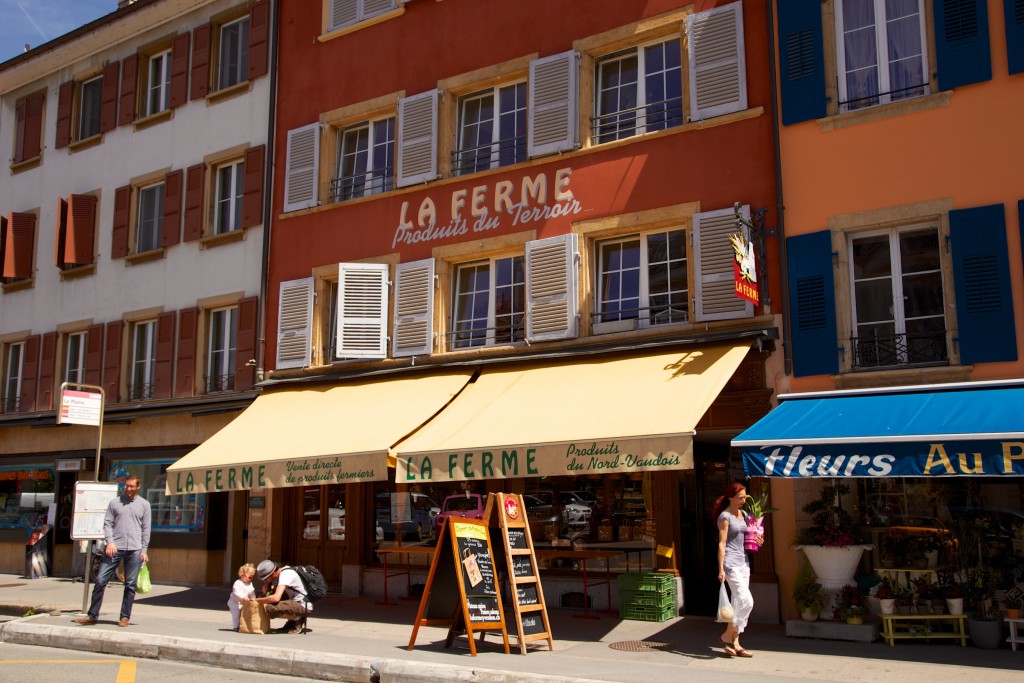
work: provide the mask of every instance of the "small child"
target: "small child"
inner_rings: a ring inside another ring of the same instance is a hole
[[[234,582],[231,595],[229,597],[227,604],[231,613],[234,631],[238,631],[240,619],[241,605],[243,601],[250,600],[255,598],[255,591],[252,584],[252,580],[255,574],[255,568],[253,564],[248,563],[241,566],[238,570],[238,579]]]

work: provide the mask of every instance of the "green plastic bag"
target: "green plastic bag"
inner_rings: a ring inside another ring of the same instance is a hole
[[[139,571],[137,579],[137,585],[136,592],[140,594],[146,594],[151,591],[152,587],[150,574],[147,563],[143,563]]]

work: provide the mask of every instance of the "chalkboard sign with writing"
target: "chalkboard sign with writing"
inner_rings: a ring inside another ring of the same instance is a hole
[[[450,516],[445,520],[426,582],[408,649],[413,649],[419,627],[423,625],[450,625],[444,647],[451,647],[455,637],[465,631],[472,656],[477,655],[474,633],[500,629],[503,637],[505,653],[510,653],[504,613],[498,589],[488,526],[484,521]]]
[[[524,529],[518,529],[510,528],[506,531],[510,549],[526,549],[530,546],[527,545],[526,533]]]

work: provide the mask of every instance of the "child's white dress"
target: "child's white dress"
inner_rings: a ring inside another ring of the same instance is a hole
[[[240,619],[241,602],[246,599],[251,599],[255,598],[255,591],[252,583],[245,583],[239,578],[234,582],[231,595],[226,603],[231,613],[234,630],[238,630]]]

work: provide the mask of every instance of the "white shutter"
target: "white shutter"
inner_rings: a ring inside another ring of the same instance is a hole
[[[339,267],[336,354],[338,358],[385,358],[387,354],[386,342],[387,324],[388,265],[382,264],[340,263]]]
[[[357,23],[358,15],[358,0],[331,0],[331,19],[330,26],[332,30],[351,24]]]
[[[434,262],[432,258],[398,265],[396,269],[395,307],[392,352],[393,357],[419,355],[429,355],[433,349]]]
[[[397,187],[403,187],[436,179],[438,175],[437,170],[437,125],[439,92],[434,90],[428,92],[400,99],[398,105],[398,138]]]
[[[295,280],[281,282],[279,292],[277,354],[276,369],[309,367],[311,360],[311,332],[313,289],[313,278],[304,278]]]
[[[739,231],[734,209],[725,209],[695,214],[693,218],[693,234],[696,290],[695,295],[695,312],[697,321],[707,321],[753,317],[753,304],[735,295],[734,252],[729,236]],[[750,218],[749,206],[744,205],[740,214],[749,222]]]
[[[390,11],[396,7],[396,0],[363,0],[363,11],[361,19],[366,19]]]
[[[694,14],[687,18],[691,112],[691,120],[699,120],[747,109],[747,103],[742,11],[742,2],[736,2],[729,5]]]
[[[319,147],[319,123],[314,123],[309,125],[289,131],[287,137],[287,148],[284,211],[288,212],[317,206]]]
[[[525,246],[527,303],[526,310],[526,337],[529,342],[573,338],[578,337],[578,269],[577,234],[570,233],[561,236],[528,242]]]
[[[531,61],[530,65],[529,90],[528,153],[530,158],[575,149],[579,146],[578,123],[578,89],[579,55],[575,50]]]

